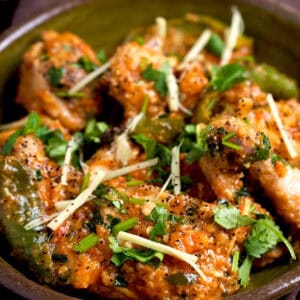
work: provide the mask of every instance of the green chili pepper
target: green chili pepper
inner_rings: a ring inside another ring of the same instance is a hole
[[[184,123],[182,119],[176,118],[164,117],[156,119],[152,119],[145,117],[140,121],[135,129],[134,134],[144,134],[148,137],[153,139],[160,143],[164,144],[168,144],[172,143],[181,132],[182,132]]]
[[[275,98],[282,99],[287,99],[297,97],[299,93],[296,81],[290,78],[286,75],[280,72],[275,68],[265,64],[261,64],[250,69],[248,74],[250,79],[255,82],[265,91],[272,94]]]
[[[53,269],[53,264],[50,246],[48,243],[48,236],[44,224],[35,229],[27,230],[23,227],[31,221],[38,218],[42,215],[41,212],[40,200],[37,191],[31,182],[30,177],[20,163],[15,158],[2,156],[0,160],[0,221],[1,227],[6,236],[16,258],[28,265],[29,269],[42,281],[54,284],[55,280]]]

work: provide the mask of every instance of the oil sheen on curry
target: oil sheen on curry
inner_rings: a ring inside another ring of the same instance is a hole
[[[134,29],[109,57],[102,48],[97,52],[79,37],[67,32],[44,31],[40,39],[27,50],[20,65],[19,82],[16,100],[28,113],[24,118],[0,127],[0,228],[11,247],[11,255],[39,282],[60,290],[86,291],[95,297],[113,299],[220,299],[248,286],[252,272],[278,262],[295,260],[299,252],[300,202],[300,107],[296,82],[272,66],[256,61],[253,51],[253,39],[243,34],[244,24],[239,10],[233,7],[231,24],[225,25],[207,16],[188,14],[183,18],[170,21],[158,16],[152,26]]]

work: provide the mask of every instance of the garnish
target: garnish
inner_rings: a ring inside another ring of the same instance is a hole
[[[99,51],[97,53],[97,57],[102,64],[106,63],[107,62],[107,58],[106,53],[104,49],[99,49]]]
[[[184,252],[178,250],[166,245],[152,241],[149,240],[136,235],[121,231],[121,232],[118,233],[117,238],[118,241],[127,241],[153,250],[156,251],[172,256],[189,264],[200,276],[203,280],[203,281],[207,282],[207,279],[205,275],[196,263],[198,259],[198,257],[194,255],[188,254]]]
[[[172,184],[174,188],[174,194],[176,195],[180,194],[181,190],[180,170],[180,146],[182,145],[177,145],[179,146],[174,146],[171,151],[172,155],[171,166],[171,173],[172,179],[171,177]]]
[[[73,247],[74,252],[83,253],[87,251],[93,247],[98,243],[99,239],[98,235],[92,233],[82,239],[76,244]]]
[[[273,166],[274,164],[275,166],[276,162],[280,162],[284,164],[284,165],[288,165],[288,163],[284,158],[279,155],[274,153],[273,155],[272,153],[271,160]]]
[[[110,64],[111,63],[107,62],[106,63],[97,68],[93,71],[84,77],[71,88],[68,92],[71,95],[78,92],[80,90],[96,78],[101,75],[107,70],[110,68]]]
[[[142,76],[143,78],[149,81],[153,81],[154,85],[154,89],[163,97],[167,95],[168,88],[167,87],[167,75],[165,71],[153,69],[152,65],[150,65],[143,71]]]
[[[83,139],[82,134],[79,132],[78,132],[74,134],[71,139],[68,143],[66,149],[64,161],[62,167],[61,184],[63,185],[67,185],[67,177],[72,158],[73,153],[78,150],[81,145],[82,145]]]
[[[199,125],[195,126],[196,125],[187,125],[185,128],[185,132],[182,138],[181,137],[182,147],[182,151],[187,152],[187,154],[185,160],[188,164],[191,164],[200,159],[200,158],[208,153],[208,145],[207,143],[208,137],[213,128],[211,125],[206,126],[205,128],[201,129]]]
[[[63,76],[63,68],[50,67],[47,73],[48,79],[50,83],[53,87],[58,87],[62,84],[60,83]]]
[[[219,57],[221,57],[222,54],[224,50],[224,43],[223,41],[218,34],[214,33],[212,33],[208,42],[206,46],[206,48],[208,51],[213,53]]]
[[[239,11],[236,7],[232,7],[232,15],[231,26],[225,42],[225,48],[222,53],[221,61],[221,65],[223,65],[227,64],[230,60],[233,51],[236,45],[239,36],[244,30],[244,23],[241,15]]]
[[[232,272],[236,273],[239,270],[238,265],[239,265],[240,251],[234,251],[232,259]]]
[[[281,118],[280,117],[279,112],[276,105],[272,95],[270,94],[268,94],[266,99],[267,101],[276,124],[283,140],[287,150],[290,157],[293,158],[297,157],[297,152],[294,147],[293,144],[292,139],[289,138],[285,130],[284,129]]]
[[[97,65],[92,62],[91,62],[89,58],[85,56],[83,56],[78,60],[77,65],[82,68],[87,72],[90,72],[96,69],[97,67]]]
[[[246,257],[241,266],[239,269],[239,280],[242,287],[247,287],[249,283],[250,272],[251,272],[253,258],[246,256]]]
[[[222,139],[222,144],[227,147],[231,148],[238,151],[242,149],[243,148],[239,145],[229,142],[228,141],[228,140],[236,135],[236,133],[235,132],[231,132],[226,134],[225,134],[223,138]]]
[[[112,229],[112,233],[115,235],[117,235],[119,231],[126,231],[134,227],[138,222],[137,218],[136,217],[132,217],[132,218],[126,220],[115,225]]]
[[[207,29],[203,31],[203,32],[196,41],[192,48],[189,51],[183,59],[181,65],[180,63],[180,68],[182,68],[188,63],[196,59],[199,54],[204,48],[208,43],[212,36],[211,30]]]
[[[87,122],[84,132],[84,137],[85,141],[90,142],[96,143],[100,143],[101,141],[101,137],[103,134],[109,127],[106,122],[97,122],[95,118],[90,118]]]
[[[256,148],[254,154],[250,156],[252,157],[250,159],[253,161],[265,160],[269,158],[270,154],[270,150],[271,146],[269,138],[266,136],[264,132],[260,132],[262,133],[259,133],[259,144]]]
[[[117,240],[117,239],[110,235],[109,240],[109,246],[111,249],[113,253],[111,260],[117,267],[119,267],[127,261],[130,260],[135,260],[144,263],[156,266],[157,267],[162,261],[164,256],[161,252],[149,249],[131,248],[123,246],[120,246]]]
[[[134,39],[139,45],[143,45],[145,42],[144,38],[140,36],[136,36],[138,37],[134,37],[136,38]]]
[[[239,189],[239,190],[235,192],[234,199],[237,203],[239,199],[239,198],[249,196],[249,191],[248,193],[247,187],[243,186],[243,187]]]
[[[254,220],[248,216],[244,215],[241,215],[239,210],[234,206],[228,205],[221,205],[220,207],[216,207],[214,210],[214,222],[226,229],[232,229],[236,228],[240,226],[246,226],[254,223]]]
[[[293,260],[297,258],[296,257],[293,248],[288,240],[284,236],[279,227],[275,224],[273,220],[267,218],[263,218],[256,221],[253,225],[251,230],[251,234],[246,240],[244,244],[246,250],[248,255],[253,256],[251,257],[259,258],[265,253],[272,249],[278,242],[283,242],[288,249]]]
[[[224,91],[229,89],[235,85],[245,80],[245,77],[246,71],[243,66],[242,66],[238,64],[227,64],[227,65],[220,67],[213,66],[213,70],[212,77],[210,84],[213,90],[219,91],[220,92],[224,92]]]
[[[161,236],[166,234],[166,222],[169,220],[174,221],[175,217],[168,212],[164,207],[160,207],[158,206],[154,208],[153,208],[151,212],[148,216],[145,217],[146,220],[152,221],[155,223],[151,230],[150,229],[149,235],[151,240],[155,240],[157,236]]]
[[[165,39],[167,32],[167,22],[165,18],[161,17],[157,17],[156,20],[156,25],[157,33],[158,37],[162,39],[163,40]]]

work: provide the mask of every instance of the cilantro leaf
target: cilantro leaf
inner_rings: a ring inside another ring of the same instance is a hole
[[[47,73],[48,79],[50,83],[53,87],[58,87],[62,84],[60,83],[63,76],[63,68],[50,67]]]
[[[18,130],[16,131],[11,135],[9,137],[4,144],[1,153],[4,155],[10,155],[11,153],[17,138],[20,136],[25,135],[32,133],[34,133],[39,139],[41,135],[45,134],[45,132],[49,132],[47,128],[43,126],[40,126],[40,119],[39,115],[35,112],[31,112],[28,116],[27,120],[24,126]]]
[[[78,60],[77,65],[82,68],[87,72],[90,72],[96,69],[97,67],[97,65],[90,61],[88,57],[84,56],[83,56]]]
[[[239,269],[239,280],[242,287],[247,287],[249,282],[250,274],[252,266],[252,262],[253,260],[251,257],[247,256],[246,257],[241,266]]]
[[[23,131],[22,130],[18,130],[8,137],[8,138],[5,142],[2,149],[1,154],[4,155],[9,155],[11,154],[15,143],[17,138],[22,135]]]
[[[235,85],[236,84],[241,82],[245,79],[245,75],[246,71],[245,71],[244,67],[238,64],[228,64],[221,67],[214,67],[213,70],[212,78],[210,84],[213,90],[218,90],[216,91],[222,92],[229,89]]]
[[[250,159],[253,161],[265,160],[269,158],[270,154],[270,150],[271,146],[269,138],[268,138],[264,132],[261,132],[259,138],[259,144],[256,148],[254,153],[251,157]]]
[[[251,234],[246,240],[244,244],[246,250],[249,255],[256,258],[260,258],[263,254],[269,251],[279,242],[283,242],[289,250],[291,255],[294,260],[295,258],[295,254],[293,249],[289,242],[286,240],[278,226],[275,224],[273,220],[267,218],[263,218],[256,221],[252,227]]]
[[[167,95],[167,90],[166,75],[167,77],[166,72],[165,72],[161,70],[157,70],[153,69],[152,65],[150,65],[143,71],[142,76],[143,78],[149,81],[153,81],[154,83],[154,89],[163,97]]]
[[[208,51],[213,53],[219,57],[221,57],[222,53],[224,49],[224,42],[217,33],[212,33],[210,38],[206,46],[206,48]]]
[[[283,158],[279,155],[274,153],[273,155],[272,153],[271,159],[272,165],[275,165],[277,161],[278,161],[284,164],[284,165],[288,165],[288,162]]]
[[[119,267],[127,261],[130,260],[135,260],[144,263],[148,264],[153,265],[156,267],[162,262],[164,255],[163,253],[149,249],[133,248],[129,248],[124,246],[120,246],[117,241],[113,236],[111,236],[107,239],[109,239],[109,246],[113,253],[111,260],[117,267]]]
[[[239,211],[235,206],[231,206],[223,205],[214,209],[214,222],[226,229],[232,229],[236,228],[240,226],[244,226],[252,224],[254,220],[248,216],[242,216]]]
[[[97,57],[101,63],[103,63],[107,62],[107,57],[104,49],[100,49],[97,53]]]
[[[100,143],[101,141],[101,137],[104,133],[109,127],[106,122],[97,122],[95,118],[90,118],[87,122],[84,132],[84,137],[85,141],[95,143]]]
[[[156,236],[166,235],[166,221],[170,220],[174,221],[175,218],[163,207],[158,207],[153,208],[150,214],[144,219],[152,221],[155,223],[152,229],[150,230],[149,235],[151,240],[155,240]]]
[[[247,187],[243,186],[243,187],[239,189],[239,190],[235,192],[234,199],[237,202],[238,201],[240,197],[244,197],[249,196],[249,191],[248,193]]]
[[[144,134],[139,134],[133,136],[134,141],[142,146],[145,151],[147,158],[147,159],[154,158],[156,154],[156,149],[157,143],[155,140],[148,137]]]
[[[200,158],[208,153],[208,142],[207,144],[208,137],[210,133],[213,128],[211,125],[206,126],[204,129],[200,130],[198,126],[192,125],[187,125],[185,128],[185,132],[181,138],[182,146],[182,150],[187,153],[186,157],[185,159],[188,164],[191,164],[200,159]]]

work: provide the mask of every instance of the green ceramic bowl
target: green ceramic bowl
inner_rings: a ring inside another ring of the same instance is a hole
[[[0,107],[0,116],[4,122],[17,118],[22,113],[14,103],[17,80],[17,70],[23,53],[32,43],[38,39],[41,32],[47,29],[54,29],[60,31],[70,31],[79,35],[96,49],[105,48],[108,52],[118,45],[130,30],[137,26],[150,24],[159,15],[169,18],[180,17],[189,12],[211,15],[228,23],[230,22],[230,5],[234,4],[238,6],[241,11],[245,21],[247,34],[255,38],[256,56],[258,60],[271,63],[296,79],[300,82],[299,64],[300,60],[300,11],[293,10],[286,7],[281,7],[270,0],[229,1],[225,0],[175,0],[153,0],[149,1],[135,0],[104,0],[92,1],[79,0],[75,1],[62,1],[61,5],[41,14],[18,27],[10,30],[3,35],[0,41],[0,99],[3,103]],[[292,264],[277,265],[252,275],[251,284],[246,290],[242,290],[237,294],[227,299],[275,299],[287,293],[300,286],[300,261]],[[0,261],[0,284],[28,299],[75,299],[40,285],[30,279],[30,274],[16,266],[9,256],[9,250],[2,246]],[[5,240],[1,240],[1,245],[5,245]],[[81,294],[80,299],[85,297]]]

